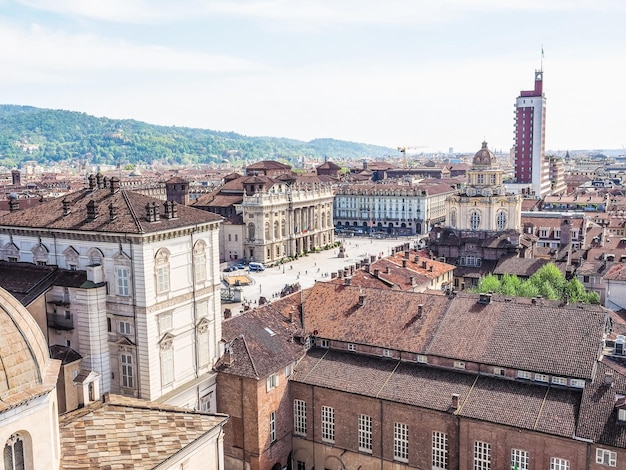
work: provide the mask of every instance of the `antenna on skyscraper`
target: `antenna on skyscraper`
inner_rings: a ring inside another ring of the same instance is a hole
[[[544,54],[543,43],[541,46],[541,65],[540,70],[543,71],[543,66]]]

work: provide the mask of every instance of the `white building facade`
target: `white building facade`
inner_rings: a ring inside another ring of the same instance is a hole
[[[69,316],[66,328],[56,329],[54,321],[49,339],[72,347],[83,356],[83,366],[100,375],[99,391],[108,392],[197,409],[213,410],[215,379],[212,367],[219,354],[218,343],[221,336],[220,289],[218,246],[219,216],[202,211],[119,189],[119,181],[98,175],[90,177],[90,188],[23,210],[16,207],[0,220],[0,258],[5,261],[55,265],[70,270],[87,270],[88,284],[76,289],[53,288],[47,295],[48,314]]]

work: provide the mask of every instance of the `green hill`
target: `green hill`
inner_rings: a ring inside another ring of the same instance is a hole
[[[396,154],[394,149],[331,139],[317,139],[307,142],[284,138],[264,137],[250,137],[231,132],[222,132],[193,128],[153,125],[138,121],[100,118],[77,112],[11,105],[0,105],[0,165],[15,167],[25,160],[34,160],[44,164],[62,161],[81,161],[94,164],[131,164],[160,162],[170,164],[183,164],[248,161],[264,159],[285,159],[289,161],[300,156],[331,159],[346,158],[377,157]]]

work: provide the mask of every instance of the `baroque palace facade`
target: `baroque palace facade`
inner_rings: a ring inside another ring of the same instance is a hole
[[[10,201],[11,210],[0,219],[0,264],[5,271],[27,265],[37,268],[60,269],[83,276],[52,287],[40,303],[33,302],[28,306],[51,344],[73,349],[82,357],[80,375],[93,384],[95,397],[107,392],[201,410],[214,410],[215,376],[212,367],[219,355],[219,341],[221,337],[220,290],[218,247],[219,216],[182,205],[119,189],[119,179],[90,175],[88,188],[24,209],[19,209],[19,200]]]

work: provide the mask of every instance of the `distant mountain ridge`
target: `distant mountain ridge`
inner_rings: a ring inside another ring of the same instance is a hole
[[[129,119],[122,120],[96,117],[79,112],[13,105],[0,105],[0,165],[14,167],[25,161],[34,160],[44,164],[66,161],[79,161],[88,164],[150,164],[157,161],[172,164],[218,163],[227,160],[233,162],[266,159],[284,159],[290,162],[299,157],[338,159],[343,158],[379,157],[398,153],[393,149],[384,147],[325,138],[304,142],[293,139],[272,137],[250,137],[231,132],[222,132],[195,128],[155,125]]]

